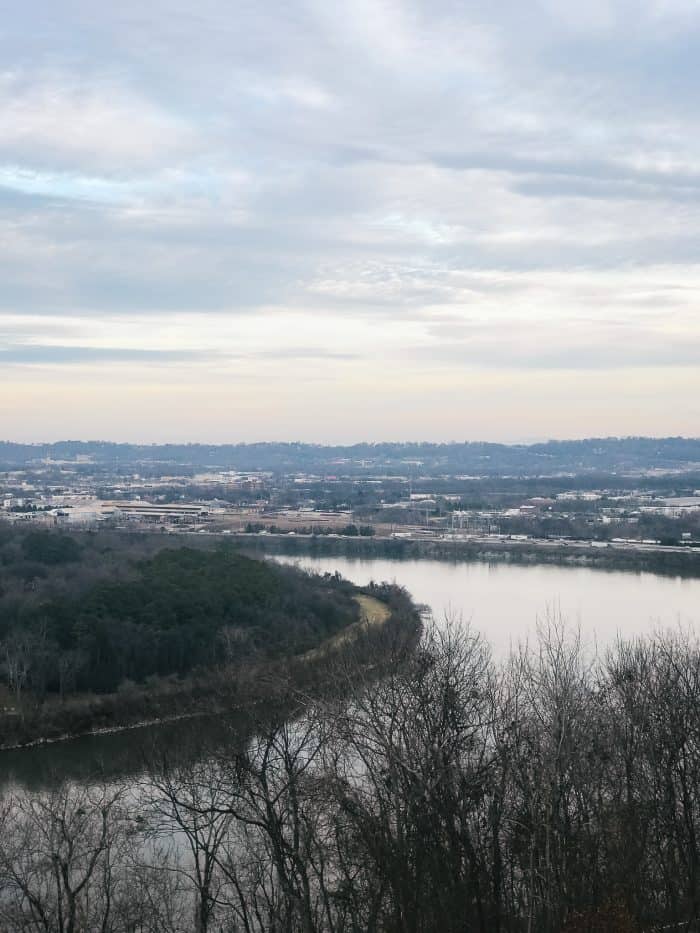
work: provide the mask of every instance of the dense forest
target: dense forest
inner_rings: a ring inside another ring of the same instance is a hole
[[[6,932],[85,933],[475,933],[642,933],[697,930],[700,919],[700,648],[695,639],[678,634],[620,644],[596,659],[554,622],[542,629],[536,644],[495,665],[484,643],[464,626],[428,629],[415,651],[385,647],[383,676],[369,678],[365,667],[339,657],[335,678],[347,688],[339,698],[310,703],[292,723],[261,720],[252,741],[235,739],[191,764],[177,764],[166,755],[152,759],[129,785],[72,784],[33,794],[7,793],[0,814],[0,927]]]
[[[662,438],[629,437],[625,438],[596,438],[571,441],[550,441],[530,445],[475,442],[457,443],[365,443],[342,446],[329,446],[301,443],[266,443],[214,445],[188,444],[141,445],[91,441],[65,441],[43,444],[22,444],[0,441],[0,469],[13,469],[43,460],[74,460],[79,456],[116,472],[131,467],[146,473],[149,466],[172,473],[178,472],[175,468],[222,468],[246,471],[263,470],[285,473],[310,471],[354,475],[382,470],[401,475],[420,473],[468,473],[482,476],[513,475],[537,475],[561,472],[670,470],[699,468],[700,460],[700,439],[676,437]]]
[[[10,703],[21,709],[24,704],[76,692],[108,693],[129,682],[140,683],[152,676],[183,675],[200,668],[278,658],[308,650],[358,618],[358,608],[351,585],[334,577],[318,578],[293,568],[248,558],[231,547],[167,547],[163,538],[86,534],[76,537],[48,531],[19,531],[6,528],[0,532],[0,666]]]

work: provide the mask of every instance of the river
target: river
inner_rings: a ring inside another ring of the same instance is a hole
[[[700,579],[564,566],[474,562],[448,562],[433,560],[359,559],[336,556],[295,558],[276,555],[275,559],[320,572],[338,572],[359,585],[386,580],[404,585],[417,602],[429,606],[438,623],[447,617],[469,622],[490,641],[497,658],[535,634],[538,621],[550,616],[560,617],[573,627],[580,627],[585,642],[603,649],[619,635],[627,638],[676,627],[700,629]],[[99,768],[108,776],[138,773],[154,743],[171,751],[196,748],[198,741],[217,736],[245,734],[250,727],[239,716],[229,732],[224,722],[203,718],[109,735],[99,735],[23,750],[0,753],[0,786],[17,785],[35,787],[54,783],[58,777],[80,778]]]
[[[579,627],[585,641],[603,648],[619,636],[628,638],[670,628],[695,626],[700,634],[700,579],[658,575],[646,572],[612,571],[569,566],[427,560],[366,559],[342,557],[300,557],[275,556],[279,560],[318,572],[337,572],[359,585],[365,585],[372,580],[396,582],[406,587],[416,602],[429,606],[438,624],[447,617],[467,622],[487,638],[499,656],[535,634],[538,621],[551,617],[561,618],[569,627]]]

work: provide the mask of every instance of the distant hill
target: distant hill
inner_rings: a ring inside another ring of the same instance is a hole
[[[64,441],[47,444],[22,444],[0,441],[0,469],[15,469],[47,461],[73,461],[79,470],[94,468],[121,471],[188,473],[204,469],[228,469],[242,471],[304,472],[346,475],[386,472],[399,475],[442,474],[499,475],[538,475],[559,473],[672,471],[698,469],[700,465],[700,438],[667,437],[663,438],[628,437],[624,438],[596,438],[568,441],[551,441],[528,445],[513,445],[479,442],[453,443],[364,443],[347,446],[328,446],[300,443],[263,443],[219,445],[187,444],[141,445],[91,441]]]

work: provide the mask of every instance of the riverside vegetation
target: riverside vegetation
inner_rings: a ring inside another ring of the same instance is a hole
[[[6,785],[0,793],[0,929],[5,933],[444,933],[654,933],[700,929],[700,644],[684,632],[621,642],[595,658],[555,619],[542,626],[533,643],[496,663],[483,639],[461,623],[427,624],[418,639],[415,609],[400,587],[382,585],[366,588],[365,605],[386,604],[382,625],[357,627],[359,591],[336,577],[316,578],[249,560],[230,550],[169,549],[158,539],[7,536],[2,544],[5,639],[27,632],[50,644],[51,619],[68,620],[74,633],[79,607],[89,607],[96,625],[104,618],[95,607],[128,605],[139,646],[192,622],[204,606],[209,618],[183,659],[177,690],[163,701],[166,709],[186,681],[206,686],[207,703],[226,710],[233,703],[232,668],[221,665],[221,655],[242,645],[239,673],[253,671],[242,698],[281,699],[253,707],[254,728],[237,730],[188,756],[175,747],[155,746],[128,780],[54,781],[49,790],[31,791]],[[28,675],[23,689],[37,708],[62,705],[59,682],[46,676],[43,705]],[[117,704],[134,690],[147,705],[155,687],[133,683],[109,696]],[[225,611],[229,597],[239,612],[234,632]],[[290,597],[308,606],[276,615]],[[223,574],[221,603],[209,592]],[[269,638],[288,633],[282,649]],[[246,605],[254,622],[239,624]],[[53,613],[67,601],[74,611]],[[318,651],[321,640],[337,649]]]
[[[359,590],[336,575],[317,577],[299,570],[245,557],[230,547],[167,547],[167,538],[99,535],[70,536],[52,532],[5,532],[0,541],[0,668],[4,681],[0,727],[0,746],[130,724],[139,720],[186,714],[206,706],[205,698],[238,703],[277,697],[293,675],[309,683],[309,652],[360,620]],[[307,657],[307,662],[293,666],[293,658]]]
[[[294,721],[259,721],[255,739],[232,742],[190,764],[179,764],[165,756],[154,757],[130,785],[70,784],[42,793],[7,792],[0,814],[0,928],[6,931],[145,933],[580,933],[635,933],[696,930],[700,914],[700,649],[694,640],[676,635],[620,644],[603,658],[591,660],[576,639],[550,623],[535,644],[496,666],[481,639],[463,627],[428,628],[414,651],[383,628],[382,677],[369,676],[365,661],[346,653],[333,659],[335,680],[346,687],[333,698],[303,703]]]

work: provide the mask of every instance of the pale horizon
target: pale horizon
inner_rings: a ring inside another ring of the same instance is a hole
[[[150,438],[120,437],[111,438],[96,436],[85,437],[49,436],[40,439],[0,438],[0,444],[11,444],[39,447],[64,443],[83,444],[104,444],[146,446],[181,446],[192,445],[218,447],[242,445],[272,445],[283,444],[325,447],[349,447],[367,445],[436,445],[493,444],[511,447],[524,447],[553,443],[584,443],[597,441],[658,440],[680,439],[686,441],[700,441],[700,435],[591,435],[587,436],[553,437],[535,437],[506,440],[485,437],[432,439],[421,437],[384,437],[375,439],[364,437],[334,441],[321,441],[289,436],[213,440],[209,438],[171,437],[155,440]]]

